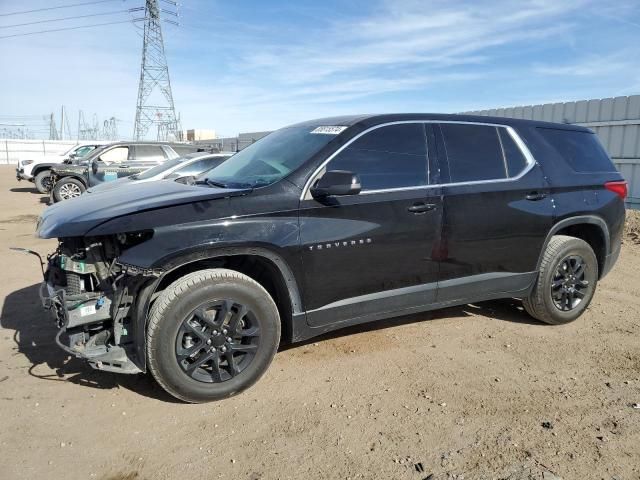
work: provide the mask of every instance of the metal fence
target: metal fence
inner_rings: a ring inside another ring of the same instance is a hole
[[[640,209],[640,95],[571,102],[503,108],[479,111],[465,112],[469,114],[526,119],[575,124],[589,127],[598,135],[611,157],[614,163],[629,185],[628,207]]]
[[[0,164],[16,164],[20,160],[26,160],[44,155],[63,153],[79,142],[75,141],[30,140],[2,139],[0,142]]]

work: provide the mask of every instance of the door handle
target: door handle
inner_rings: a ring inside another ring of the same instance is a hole
[[[534,191],[527,194],[525,198],[530,201],[537,201],[546,198],[547,194],[543,192]]]
[[[420,202],[421,203],[416,203],[410,207],[407,208],[409,212],[418,214],[427,212],[435,209],[436,208],[436,204],[435,204]]]

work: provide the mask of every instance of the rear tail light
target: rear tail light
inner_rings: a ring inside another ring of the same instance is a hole
[[[627,185],[627,181],[613,181],[609,182],[606,182],[604,186],[608,190],[616,194],[624,200],[627,196],[628,192]]]

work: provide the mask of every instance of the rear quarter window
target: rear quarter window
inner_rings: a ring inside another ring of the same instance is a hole
[[[604,148],[595,134],[590,132],[544,128],[538,128],[539,132],[543,137],[563,158],[571,167],[574,170],[578,172],[611,172],[616,170]]]

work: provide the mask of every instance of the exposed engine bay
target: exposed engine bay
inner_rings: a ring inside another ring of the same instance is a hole
[[[154,272],[143,272],[117,262],[118,257],[123,250],[146,240],[151,236],[152,232],[135,232],[106,237],[85,237],[61,238],[55,252],[49,256],[40,295],[44,308],[50,312],[59,329],[55,342],[71,355],[85,359],[96,369],[126,373],[137,373],[142,370],[136,365],[132,334],[132,319],[134,296],[141,284],[147,281]]]

